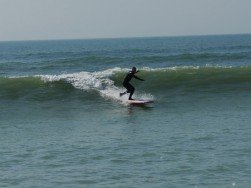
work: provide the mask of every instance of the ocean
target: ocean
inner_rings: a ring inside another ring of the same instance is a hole
[[[68,40],[0,42],[0,187],[146,187],[251,187],[251,35],[226,35],[111,39]],[[125,75],[134,65],[139,69],[137,76],[144,79],[144,82],[135,79],[131,82],[136,88],[133,98],[154,100],[153,104],[142,106],[133,106],[128,104],[127,95],[120,97],[119,93],[125,91],[122,85]]]

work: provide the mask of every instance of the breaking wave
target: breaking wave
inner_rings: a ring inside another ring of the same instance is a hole
[[[64,93],[73,94],[70,92],[81,92],[82,95],[88,95],[85,100],[92,100],[99,96],[103,97],[105,99],[109,99],[121,102],[122,103],[126,103],[128,96],[119,97],[119,93],[125,91],[121,84],[126,73],[129,69],[118,68],[107,69],[103,71],[93,72],[86,72],[86,71],[68,74],[50,75],[43,75],[16,77],[0,77],[0,99],[15,99],[29,96],[32,98],[38,99],[42,97],[46,99],[54,98],[61,95],[65,97]],[[227,90],[229,91],[237,89],[240,93],[243,90],[251,90],[250,86],[251,80],[251,67],[233,67],[211,66],[196,67],[194,66],[182,66],[182,67],[150,68],[146,67],[141,69],[138,75],[146,80],[145,82],[132,81],[136,88],[135,98],[148,99],[154,99],[154,95],[158,93],[164,93],[168,90],[174,90],[178,91],[182,90],[186,92],[199,92],[203,89],[213,88],[220,89],[222,91]]]

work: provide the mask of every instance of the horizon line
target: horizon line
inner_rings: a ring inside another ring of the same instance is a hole
[[[162,35],[156,36],[143,36],[125,37],[101,37],[79,38],[67,38],[49,39],[29,39],[5,40],[0,40],[0,42],[28,42],[51,41],[55,41],[72,40],[105,40],[128,39],[132,39],[149,38],[166,38],[171,37],[169,38],[180,37],[195,37],[212,36],[223,36],[240,35],[251,35],[251,33],[227,33],[225,34],[200,34],[182,35],[172,35],[160,36]]]

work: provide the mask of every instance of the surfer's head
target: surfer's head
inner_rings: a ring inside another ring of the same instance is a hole
[[[136,73],[136,67],[132,67],[132,72],[135,73]]]

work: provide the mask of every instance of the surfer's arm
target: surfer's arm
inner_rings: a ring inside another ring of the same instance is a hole
[[[145,81],[145,80],[138,77],[134,75],[134,78],[139,79],[137,80]]]

